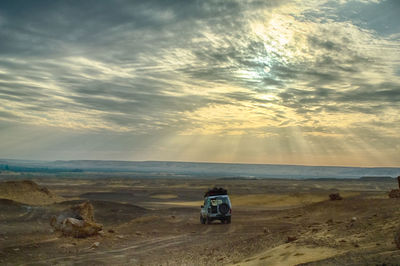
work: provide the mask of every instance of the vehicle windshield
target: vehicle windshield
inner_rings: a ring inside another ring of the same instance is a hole
[[[218,197],[210,199],[210,202],[212,206],[216,206],[221,204],[224,203],[229,204],[228,198],[224,197]]]

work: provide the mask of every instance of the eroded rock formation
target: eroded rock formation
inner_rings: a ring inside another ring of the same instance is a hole
[[[98,234],[102,229],[102,225],[95,222],[94,219],[94,210],[93,205],[88,202],[83,202],[85,203],[78,204],[65,211],[57,217],[53,216],[50,222],[51,226],[57,231],[61,232],[66,236],[72,236],[78,238],[82,238],[92,236]]]

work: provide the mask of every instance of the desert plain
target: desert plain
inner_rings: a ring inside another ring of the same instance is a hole
[[[240,179],[218,178],[196,179],[181,177],[143,177],[118,174],[94,173],[65,177],[35,174],[27,176],[2,176],[0,187],[0,265],[400,265],[400,251],[393,240],[399,226],[400,208],[400,199],[388,198],[388,192],[398,186],[396,179],[368,180],[338,180]],[[77,238],[62,235],[50,226],[51,217],[76,204],[88,201],[93,205],[95,221],[104,227],[100,234],[85,238]],[[208,225],[200,224],[199,213],[205,191],[215,186],[227,188],[233,207],[231,224],[222,224],[218,220]],[[331,201],[328,196],[332,193],[340,193],[342,200]],[[13,182],[27,178],[33,182]]]

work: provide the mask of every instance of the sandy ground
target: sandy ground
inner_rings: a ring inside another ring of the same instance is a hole
[[[387,198],[387,192],[392,188],[397,188],[397,183],[393,181],[376,182],[351,180],[347,181],[231,180],[137,179],[102,178],[98,179],[68,179],[35,177],[34,181],[51,192],[55,202],[43,204],[42,195],[36,202],[34,196],[27,200],[28,192],[24,191],[23,202],[18,202],[18,195],[14,195],[14,200],[0,200],[0,265],[7,265],[299,265],[400,265],[400,252],[393,243],[395,233],[399,226],[400,200]],[[53,231],[49,224],[51,216],[59,213],[64,209],[88,199],[95,207],[95,220],[104,225],[104,235],[83,239],[65,237]],[[199,211],[204,191],[214,186],[223,186],[229,190],[233,206],[232,224],[226,225],[216,221],[210,225],[202,225],[199,221]],[[340,201],[328,201],[328,195],[333,192],[339,192],[345,198]],[[0,193],[0,197],[13,197],[9,189],[6,196]],[[98,247],[92,245],[99,241]],[[294,240],[288,242],[288,236]]]

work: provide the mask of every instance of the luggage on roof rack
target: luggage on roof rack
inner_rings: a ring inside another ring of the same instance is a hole
[[[221,186],[220,188],[214,187],[214,188],[207,191],[204,195],[204,197],[220,195],[226,195],[228,194],[226,189],[223,189]]]

